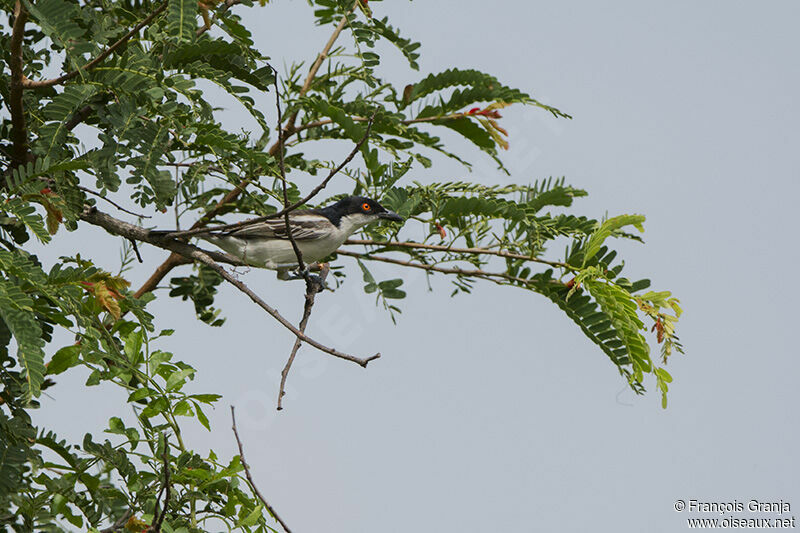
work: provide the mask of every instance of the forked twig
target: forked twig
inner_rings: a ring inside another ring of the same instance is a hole
[[[322,291],[329,271],[326,265],[319,275],[319,283],[306,279],[306,291],[303,315],[299,325],[299,330],[304,333],[315,301],[315,297],[317,293]],[[277,403],[277,410],[282,410],[282,399],[285,394],[285,386],[288,374],[302,342],[298,337],[295,342],[287,362],[282,371]]]

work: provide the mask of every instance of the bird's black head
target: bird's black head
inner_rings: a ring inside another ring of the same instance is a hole
[[[374,220],[383,219],[400,222],[404,219],[393,212],[386,209],[375,200],[361,196],[349,196],[319,211],[330,219],[332,223],[338,226],[341,218],[350,215],[363,215],[363,217],[357,217],[368,223],[370,219]]]

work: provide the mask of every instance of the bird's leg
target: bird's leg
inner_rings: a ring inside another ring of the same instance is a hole
[[[328,263],[315,263],[308,264],[304,270],[295,270],[293,273],[289,267],[281,268],[276,269],[278,270],[277,278],[286,281],[292,280],[306,279],[315,284],[318,288],[317,293],[322,290],[328,288],[325,279],[330,269]],[[320,274],[311,274],[312,271],[320,272]]]
[[[317,263],[314,265],[319,271],[319,275],[307,273],[306,282],[313,285],[313,291],[316,293],[321,292],[325,289],[329,288],[326,283],[326,279],[329,272],[330,268],[328,263]]]

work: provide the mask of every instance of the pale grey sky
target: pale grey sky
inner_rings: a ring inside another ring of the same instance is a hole
[[[446,282],[429,294],[422,277],[410,278],[397,327],[364,293],[351,261],[341,258],[354,275],[339,292],[320,296],[308,333],[363,356],[380,350],[384,356],[365,370],[304,347],[292,371],[284,412],[274,412],[278,378],[293,339],[234,289],[224,287],[219,298],[229,322],[219,330],[195,322],[191,305],[160,296],[154,307],[166,317],[161,325],[179,330],[163,345],[200,370],[192,390],[225,394],[211,418],[213,433],[188,422],[185,438],[200,451],[212,446],[222,458],[236,453],[227,406],[235,403],[248,458],[260,487],[293,530],[300,533],[508,531],[684,532],[688,515],[672,509],[676,499],[714,501],[785,500],[800,514],[798,415],[800,362],[796,342],[797,260],[798,133],[800,76],[797,2],[476,2],[377,2],[372,8],[422,45],[421,73],[409,72],[392,52],[384,66],[389,78],[403,84],[448,67],[479,68],[574,115],[573,121],[556,120],[539,109],[514,107],[503,112],[513,148],[506,155],[511,179],[497,172],[491,162],[475,152],[476,170],[470,175],[446,161],[413,178],[527,182],[554,175],[590,192],[574,209],[596,217],[635,212],[647,215],[645,246],[622,242],[628,276],[652,278],[654,288],[673,290],[685,306],[679,332],[688,354],[673,357],[669,409],[662,411],[657,393],[634,398],[608,360],[559,309],[543,298],[505,288],[479,285],[473,296],[450,298]],[[311,27],[311,9],[303,2],[282,0],[247,13],[261,46],[272,58],[313,58],[331,30]],[[100,429],[124,396],[83,385],[84,375],[65,375],[37,417],[73,439]],[[271,272],[252,271],[244,279],[290,317],[300,316],[302,285],[278,283]],[[93,228],[83,228],[71,239],[95,237],[109,268],[116,267],[118,241]],[[146,265],[130,276],[140,282],[165,254],[143,247]],[[241,111],[230,105],[229,123],[247,123]]]

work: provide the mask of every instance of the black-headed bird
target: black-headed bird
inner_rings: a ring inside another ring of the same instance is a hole
[[[318,209],[295,210],[289,213],[289,225],[294,239],[305,263],[317,263],[335,251],[354,233],[366,225],[382,220],[402,222],[404,218],[386,209],[373,199],[359,196],[349,196],[329,206]],[[288,271],[298,267],[296,255],[287,233],[284,217],[278,217],[227,231],[202,233],[198,237],[212,243],[250,266],[278,270],[281,278],[286,279]]]

